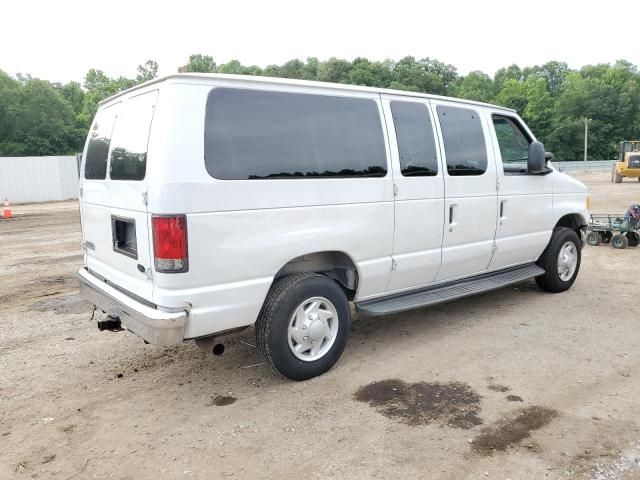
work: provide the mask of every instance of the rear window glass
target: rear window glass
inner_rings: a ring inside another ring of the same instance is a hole
[[[113,133],[110,166],[110,178],[114,180],[144,180],[146,170],[147,150],[150,128],[157,96],[157,90],[131,98],[123,104],[116,121]]]
[[[116,104],[98,111],[91,129],[89,133],[89,141],[87,147],[85,159],[85,179],[105,180],[106,175],[108,154],[112,132],[119,104]]]
[[[438,162],[431,118],[426,105],[412,102],[391,101],[390,103],[396,134],[402,176],[433,176],[438,174]]]
[[[213,177],[224,180],[335,177],[372,177],[385,176],[387,169],[386,153],[378,106],[374,100],[332,96],[222,88],[211,90],[207,102],[205,136],[205,161],[207,170]]]
[[[475,110],[463,108],[438,105],[437,110],[442,132],[447,164],[447,171],[450,176],[462,176],[481,175],[487,170],[487,155],[485,139],[479,114]]]

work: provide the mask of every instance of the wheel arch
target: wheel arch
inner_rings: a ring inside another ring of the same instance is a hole
[[[581,214],[577,213],[570,213],[562,216],[556,223],[555,228],[559,227],[563,227],[572,229],[576,231],[580,235],[582,229],[587,225],[587,221]]]
[[[349,300],[354,300],[359,284],[360,276],[357,265],[351,256],[342,251],[323,251],[319,252],[311,252],[294,258],[290,260],[280,268],[274,277],[273,282],[287,275],[295,273],[319,273],[325,275],[339,284],[345,291]]]

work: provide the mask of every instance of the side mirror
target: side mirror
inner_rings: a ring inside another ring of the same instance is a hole
[[[554,154],[551,152],[547,152],[549,151],[545,152],[545,160],[548,164],[548,162],[553,160],[554,158]]]
[[[546,172],[546,159],[545,161],[546,154],[544,146],[541,142],[537,141],[533,141],[529,146],[528,153],[528,157],[527,168],[529,173],[537,174]]]

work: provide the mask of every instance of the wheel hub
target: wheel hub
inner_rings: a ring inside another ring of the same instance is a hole
[[[307,322],[309,322],[308,330],[310,339],[313,341],[318,341],[322,340],[325,331],[328,327],[327,321],[320,320],[319,318],[316,318]]]
[[[292,353],[299,359],[305,361],[315,361],[325,355],[330,349],[335,341],[338,331],[338,316],[337,311],[333,305],[328,299],[321,297],[313,297],[301,303],[294,312],[289,323],[288,334],[288,342]]]
[[[568,281],[574,274],[577,267],[577,263],[578,255],[577,248],[573,242],[566,242],[562,247],[558,255],[557,269],[559,277],[563,281]]]

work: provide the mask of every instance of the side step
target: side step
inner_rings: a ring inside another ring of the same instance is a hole
[[[357,303],[356,307],[359,313],[374,316],[390,314],[446,302],[452,300],[486,292],[530,279],[542,275],[545,271],[534,264],[482,275],[473,278],[456,281],[450,283],[378,298]]]

